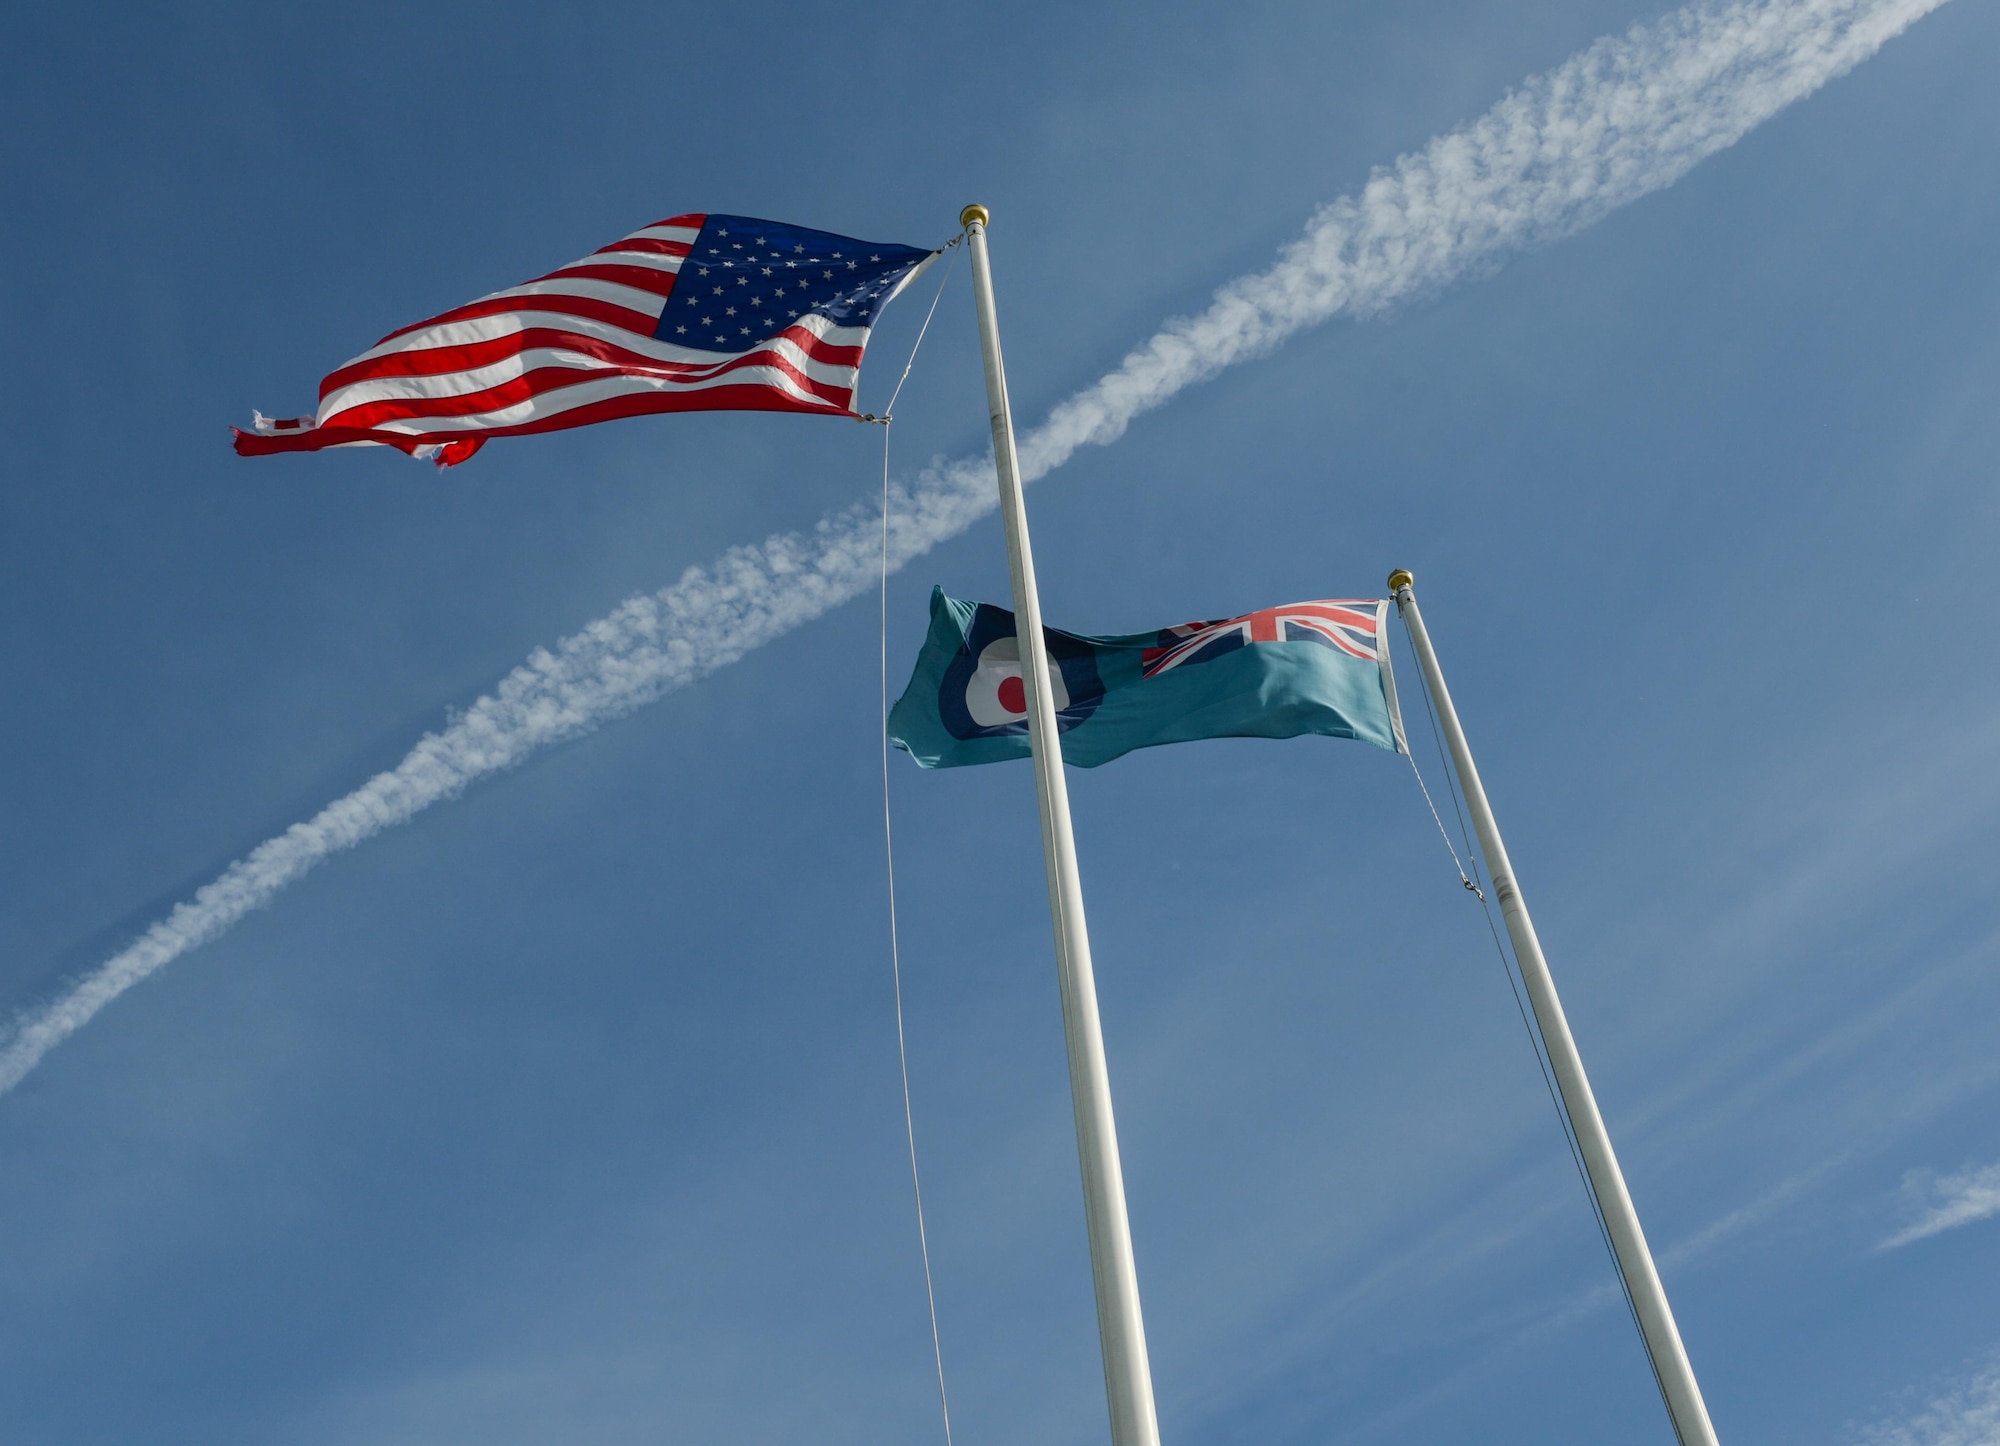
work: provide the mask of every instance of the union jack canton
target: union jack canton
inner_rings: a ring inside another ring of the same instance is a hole
[[[1302,602],[1261,610],[1225,620],[1188,623],[1161,631],[1159,645],[1143,650],[1141,678],[1150,678],[1181,666],[1210,661],[1251,643],[1304,642],[1330,647],[1362,661],[1378,661],[1383,601],[1374,599],[1333,599]]]

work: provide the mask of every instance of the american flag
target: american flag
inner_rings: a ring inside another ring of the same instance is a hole
[[[1184,665],[1204,662],[1251,643],[1304,642],[1330,647],[1363,661],[1378,662],[1378,643],[1383,605],[1380,599],[1335,599],[1303,602],[1262,610],[1229,619],[1185,624],[1160,632],[1157,645],[1142,650],[1141,675],[1145,679]]]
[[[875,315],[938,253],[901,245],[870,243],[766,220],[711,214],[685,214],[658,221],[549,274],[399,330],[323,379],[316,414],[284,421],[254,414],[253,432],[235,431],[235,450],[244,456],[352,445],[388,445],[445,466],[466,460],[490,437],[551,431],[637,414],[689,410],[771,410],[853,416],[859,370]]]

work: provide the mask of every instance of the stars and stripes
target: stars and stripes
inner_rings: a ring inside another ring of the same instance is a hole
[[[754,218],[688,213],[647,226],[558,271],[401,329],[323,379],[316,414],[282,421],[254,414],[253,432],[236,431],[236,450],[244,456],[352,445],[388,445],[446,466],[466,459],[489,437],[559,430],[624,416],[683,410],[771,410],[853,416],[859,370],[874,317],[937,253],[906,246],[871,243]]]
[[[1377,661],[1381,604],[1379,600],[1335,599],[1303,602],[1258,611],[1230,619],[1186,624],[1161,631],[1157,645],[1142,651],[1141,676],[1145,679],[1188,664],[1205,662],[1251,643],[1301,642],[1330,647],[1363,661]]]

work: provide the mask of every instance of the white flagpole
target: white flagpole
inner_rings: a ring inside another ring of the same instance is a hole
[[[1414,597],[1412,573],[1401,568],[1389,575],[1388,584],[1404,619],[1442,726],[1557,1084],[1656,1378],[1680,1446],[1718,1446],[1715,1432],[1554,985],[1553,980]]]
[[[1007,543],[1057,958],[1060,991],[1113,1446],[1158,1446],[1159,1436],[1092,965],[1053,701],[1046,683],[1050,675],[999,338],[985,233],[989,212],[972,204],[959,217],[968,237],[1003,519]]]

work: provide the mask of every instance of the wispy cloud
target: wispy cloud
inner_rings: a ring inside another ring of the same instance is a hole
[[[2000,1356],[1995,1356],[1957,1381],[1913,1415],[1899,1421],[1882,1422],[1859,1436],[1860,1446],[2000,1446]]]
[[[1735,1208],[1656,1256],[1656,1265],[1665,1275],[1680,1271],[1719,1248],[1723,1244],[1780,1214],[1819,1186],[1849,1158],[1849,1151],[1784,1179],[1740,1207]],[[1621,1291],[1615,1278],[1607,1278],[1558,1306],[1539,1323],[1538,1330],[1558,1330],[1618,1301]],[[1520,1331],[1509,1344],[1517,1346],[1525,1333]],[[1616,1268],[1607,1257],[1606,1272]]]
[[[1778,1214],[1817,1187],[1849,1158],[1849,1153],[1845,1152],[1787,1178],[1744,1205],[1727,1213],[1663,1253],[1656,1262],[1662,1270],[1671,1271],[1687,1265],[1711,1252],[1726,1241]]]
[[[1227,284],[1200,315],[1171,321],[1107,375],[1062,403],[1020,442],[1025,475],[1032,481],[1068,460],[1079,447],[1114,442],[1135,418],[1226,368],[1270,351],[1296,332],[1340,315],[1366,317],[1500,266],[1511,254],[1573,234],[1617,208],[1665,187],[1778,112],[1856,65],[1943,0],[1748,0],[1695,5],[1596,43],[1548,73],[1529,79],[1487,113],[1374,173],[1361,190],[1324,206],[1270,268]],[[0,1047],[0,1091],[10,1088],[110,1000],[191,948],[214,938],[319,863],[551,744],[573,738],[692,682],[866,590],[877,576],[879,513],[863,505],[827,517],[814,529],[738,548],[653,595],[635,597],[550,650],[540,650],[447,727],[424,737],[402,763],[253,851],[60,997],[16,1019]],[[889,564],[897,568],[968,526],[995,506],[990,461],[938,462],[894,495]]]
[[[1915,1172],[1905,1178],[1904,1190],[1926,1201],[1924,1213],[1915,1223],[1881,1241],[1880,1250],[1894,1249],[1972,1223],[2000,1215],[2000,1163],[1941,1176],[1928,1172]]]

